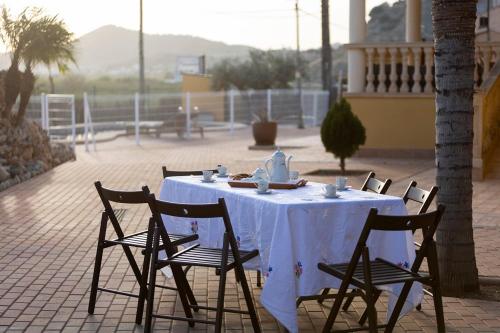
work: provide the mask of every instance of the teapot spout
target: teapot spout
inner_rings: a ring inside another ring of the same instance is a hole
[[[290,160],[292,159],[293,155],[290,155],[287,159],[286,167],[289,174],[290,170],[291,172],[290,167]]]

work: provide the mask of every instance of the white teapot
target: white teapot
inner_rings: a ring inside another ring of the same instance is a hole
[[[270,182],[287,182],[289,179],[289,172],[290,168],[289,168],[291,156],[287,158],[285,154],[278,148],[278,150],[274,152],[271,158],[265,161],[265,167],[269,176]],[[272,165],[271,170],[268,165],[271,161]]]

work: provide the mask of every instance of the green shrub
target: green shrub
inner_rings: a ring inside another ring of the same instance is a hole
[[[352,113],[350,104],[343,98],[338,104],[337,102],[327,114],[322,124],[321,131],[321,138],[327,152],[333,153],[335,157],[340,158],[340,166],[342,173],[345,173],[345,159],[352,156],[359,148],[359,146],[364,144],[366,139],[365,129],[358,117]]]

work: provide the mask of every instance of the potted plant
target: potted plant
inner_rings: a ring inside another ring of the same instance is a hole
[[[274,146],[277,134],[277,122],[270,120],[267,115],[267,111],[262,111],[253,114],[254,120],[252,124],[253,134],[255,140],[256,146]]]

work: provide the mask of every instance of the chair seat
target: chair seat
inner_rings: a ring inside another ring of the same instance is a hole
[[[133,247],[146,248],[147,230],[131,235],[125,236],[125,237],[112,240],[106,240],[106,243],[119,244],[127,245]],[[196,234],[191,235],[173,234],[169,234],[170,239],[175,247],[176,246],[189,242],[194,241],[198,239],[198,235]],[[164,248],[162,242],[160,242],[160,249]]]
[[[374,261],[370,261],[370,267],[373,286],[397,283],[409,281],[421,281],[428,280],[430,277],[416,274],[404,268],[386,261],[377,257]],[[346,275],[349,263],[336,264],[330,265],[323,263],[319,263],[318,268],[342,280],[345,275]],[[364,270],[362,262],[359,262],[355,270],[352,281],[352,284],[358,287],[363,288],[365,284],[364,277]]]
[[[177,253],[170,258],[161,261],[165,263],[174,263],[179,264],[182,266],[186,265],[195,266],[199,266],[221,268],[222,253],[223,253],[222,249],[202,247],[198,245],[186,249]],[[258,254],[258,250],[247,251],[239,250],[241,263],[243,263],[257,256]],[[227,270],[234,268],[235,260],[230,250],[227,262]]]

